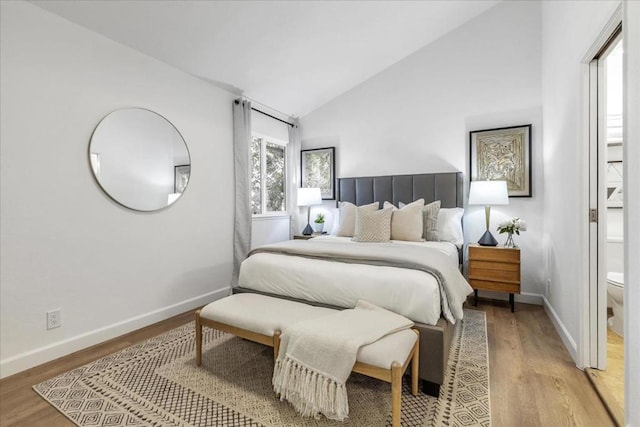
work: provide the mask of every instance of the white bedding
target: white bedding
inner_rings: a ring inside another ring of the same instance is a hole
[[[407,317],[416,322],[435,325],[441,314],[440,292],[437,281],[431,274],[418,270],[361,264],[352,264],[271,253],[256,253],[245,260],[240,267],[239,286],[253,290],[349,308],[354,307],[360,298]],[[425,256],[431,251],[438,251],[446,255],[446,259],[451,261],[452,265],[458,266],[458,252],[456,246],[447,242],[418,242],[392,241],[392,245],[414,245],[424,248]],[[325,241],[334,242],[338,240],[352,245],[351,239],[347,237],[323,236],[312,239],[319,244]]]

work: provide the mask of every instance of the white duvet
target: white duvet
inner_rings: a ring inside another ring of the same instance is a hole
[[[440,291],[436,279],[430,274],[419,270],[362,264],[352,264],[271,253],[256,253],[245,260],[241,266],[238,286],[258,291],[349,308],[354,307],[360,298],[407,317],[416,322],[435,325],[441,315]],[[445,259],[457,267],[458,263],[458,252],[455,245],[445,242],[414,242],[392,241],[391,248],[395,245],[418,245],[428,258],[430,251],[437,251],[446,255]],[[349,238],[329,236],[323,236],[312,239],[318,244],[340,241],[347,245],[353,244]]]

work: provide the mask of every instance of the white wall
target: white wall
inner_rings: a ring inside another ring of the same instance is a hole
[[[522,251],[523,268],[522,289],[524,293],[537,295],[543,293],[542,229],[543,193],[541,85],[541,11],[539,2],[503,2],[473,20],[380,73],[374,77],[301,119],[303,148],[336,146],[337,177],[455,171],[463,171],[467,180],[469,173],[469,131],[532,123],[533,198],[510,198],[510,206],[492,208],[492,230],[503,219],[514,216],[525,218],[530,230],[515,238]],[[484,230],[484,210],[480,207],[468,207],[465,232],[468,241],[477,241]],[[540,303],[540,298],[534,296],[524,300]]]
[[[290,236],[290,218],[287,214],[286,216],[261,216],[252,218],[251,248],[267,244],[280,242],[289,240]]]
[[[233,95],[27,3],[2,1],[1,6],[0,86],[1,97],[1,155],[0,346],[1,372],[4,376],[193,308],[225,294],[231,280],[233,213],[232,129],[231,104]],[[88,141],[95,126],[109,111],[132,106],[148,108],[168,118],[182,134],[192,154],[192,176],[187,192],[173,205],[156,213],[139,213],[121,207],[104,194],[94,180],[88,161]],[[58,308],[62,310],[62,328],[45,330],[45,311]]]
[[[251,122],[252,132],[262,135],[269,136],[280,141],[287,142],[289,138],[288,133],[288,125],[256,111],[252,111],[251,118]],[[254,107],[260,109],[260,106]]]

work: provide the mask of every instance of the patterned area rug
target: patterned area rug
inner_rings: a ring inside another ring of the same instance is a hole
[[[391,401],[390,384],[353,373],[347,384],[350,413],[348,420],[342,423],[320,419],[300,418],[288,403],[275,398],[271,385],[273,366],[273,349],[204,327],[203,367],[196,367],[194,357],[194,324],[190,323],[144,342],[108,356],[34,386],[34,390],[76,424],[80,426],[362,426],[391,426]],[[421,393],[416,397],[410,394],[409,382],[406,377],[402,397],[402,426],[490,426],[489,383],[488,355],[485,313],[466,309],[464,321],[455,330],[445,382],[437,399]]]

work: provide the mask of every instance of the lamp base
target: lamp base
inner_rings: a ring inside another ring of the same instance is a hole
[[[309,223],[308,223],[302,232],[303,235],[311,235],[313,234],[313,230]]]
[[[482,246],[496,246],[498,245],[498,241],[492,235],[489,230],[486,230],[482,237],[480,239],[477,243]]]

